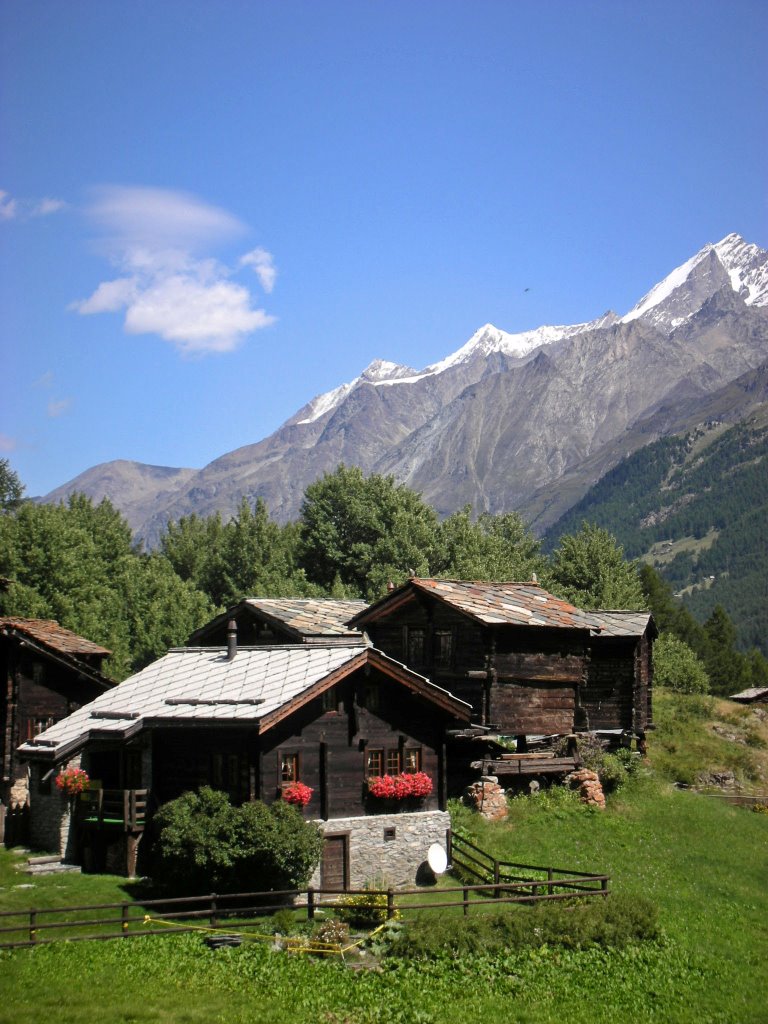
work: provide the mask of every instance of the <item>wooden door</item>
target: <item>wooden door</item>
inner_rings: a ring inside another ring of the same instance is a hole
[[[324,840],[321,868],[321,889],[341,889],[345,890],[348,888],[349,838],[345,833],[341,835],[327,835]]]

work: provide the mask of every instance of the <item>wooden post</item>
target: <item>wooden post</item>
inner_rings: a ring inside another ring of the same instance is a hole
[[[128,937],[128,929],[129,923],[128,916],[129,904],[123,903],[121,907],[121,933],[124,937]]]
[[[211,894],[210,919],[210,924],[212,928],[217,927],[217,894],[213,893],[215,894]]]
[[[469,902],[469,894],[468,887],[465,886],[463,889],[463,914],[465,917],[468,916]]]
[[[313,920],[315,915],[315,891],[313,887],[309,887],[307,891],[307,916],[308,920]]]
[[[498,860],[494,860],[494,883],[497,887],[494,891],[494,898],[499,900],[500,896],[500,889],[498,888],[500,881],[500,865]]]
[[[29,941],[34,944],[37,940],[36,917],[36,910],[30,910],[29,915]]]
[[[601,881],[601,889],[603,897],[606,898],[609,894],[609,879],[604,877]]]
[[[548,867],[547,869],[548,885],[547,890],[550,897],[553,893],[553,877],[554,875],[552,867]]]
[[[391,887],[387,889],[387,920],[390,920],[394,918],[395,911],[394,904],[394,892]]]

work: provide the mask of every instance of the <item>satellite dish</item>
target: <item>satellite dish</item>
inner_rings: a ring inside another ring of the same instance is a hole
[[[436,876],[445,872],[448,863],[445,849],[440,844],[436,843],[428,849],[427,860],[429,866]]]

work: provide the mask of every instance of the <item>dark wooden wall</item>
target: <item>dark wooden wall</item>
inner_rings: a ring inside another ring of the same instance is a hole
[[[41,653],[22,648],[17,640],[10,638],[0,638],[0,752],[3,780],[8,781],[14,773],[16,762],[15,750],[23,742],[35,735],[36,722],[53,724],[97,697],[104,691],[99,685],[78,677],[78,673]]]
[[[605,638],[593,642],[586,685],[582,693],[582,703],[588,716],[589,728],[594,729],[632,729],[635,682],[635,654],[636,638]]]
[[[337,710],[324,710],[320,696],[259,737],[255,728],[198,728],[187,723],[181,728],[155,729],[153,743],[153,774],[152,787],[159,803],[205,784],[215,784],[210,772],[223,763],[225,776],[215,788],[226,789],[235,800],[257,798],[269,803],[279,798],[281,790],[280,770],[283,754],[299,754],[299,779],[314,790],[305,814],[309,817],[337,818],[375,812],[379,805],[366,795],[365,770],[368,749],[421,749],[422,769],[432,777],[434,788],[431,796],[419,804],[418,809],[436,809],[440,803],[441,781],[444,770],[442,747],[446,716],[432,703],[411,694],[408,689],[372,670],[368,676],[362,671],[339,684]],[[378,710],[374,710],[371,689],[378,689]]]

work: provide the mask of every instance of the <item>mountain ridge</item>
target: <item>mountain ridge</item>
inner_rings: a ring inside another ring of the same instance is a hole
[[[181,470],[159,482],[154,500],[147,472],[140,497],[114,501],[123,511],[130,506],[132,528],[150,544],[156,543],[166,521],[192,513],[233,515],[242,496],[262,499],[281,522],[297,516],[305,486],[343,461],[369,472],[387,472],[416,489],[444,515],[468,502],[478,511],[526,510],[542,490],[563,483],[574,501],[590,486],[593,469],[625,454],[616,439],[636,434],[636,424],[648,421],[666,404],[701,399],[763,363],[768,355],[768,253],[734,234],[705,247],[657,284],[623,318],[610,311],[595,320],[575,325],[546,326],[511,335],[487,323],[454,353],[422,370],[376,359],[358,377],[310,400],[269,437],[226,453],[198,471]],[[119,460],[87,471],[42,499],[55,500],[83,483],[98,491],[98,469],[119,477]],[[548,525],[539,513],[537,529]]]

